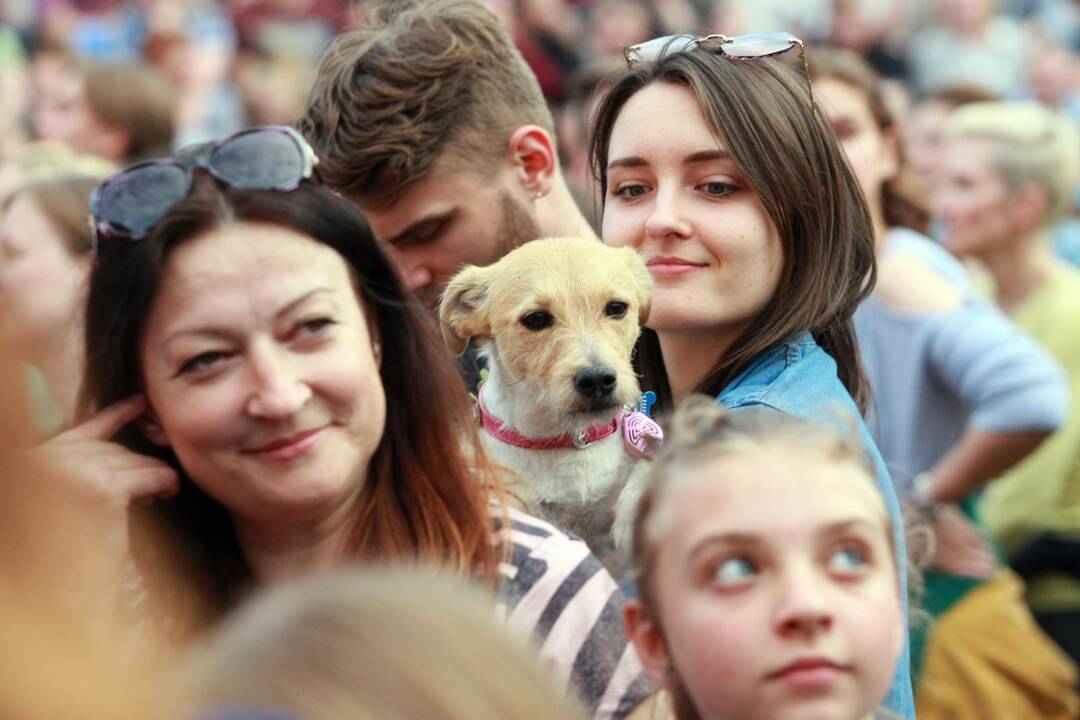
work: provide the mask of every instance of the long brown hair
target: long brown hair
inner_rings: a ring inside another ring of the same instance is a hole
[[[875,278],[874,249],[871,219],[859,187],[827,123],[812,107],[806,80],[780,62],[769,59],[742,62],[730,60],[706,49],[669,54],[654,62],[635,64],[613,83],[598,103],[590,145],[590,163],[605,201],[607,192],[606,173],[609,143],[614,125],[626,101],[645,86],[658,82],[682,85],[692,89],[705,117],[726,146],[751,188],[757,193],[776,228],[782,243],[784,260],[778,287],[772,299],[695,388],[713,397],[764,352],[784,342],[801,330],[810,330],[817,343],[836,360],[839,377],[861,409],[868,399],[868,386],[860,365],[851,319],[858,304],[871,291]],[[670,391],[655,333],[644,331],[634,359],[646,387],[656,390],[661,408],[671,407]]]
[[[286,227],[333,248],[346,261],[356,280],[358,300],[376,324],[382,347],[381,380],[388,397],[385,431],[371,460],[366,483],[354,506],[350,552],[357,560],[421,562],[495,581],[498,551],[492,543],[491,497],[502,495],[497,478],[481,448],[469,402],[453,362],[445,352],[430,314],[406,293],[388,257],[358,210],[341,198],[308,181],[289,193],[223,188],[200,174],[189,197],[174,206],[143,241],[112,240],[100,243],[91,276],[86,321],[87,360],[83,412],[109,405],[143,390],[139,351],[142,329],[167,266],[170,251],[179,244],[224,223],[239,221],[268,223]],[[227,510],[192,484],[171,449],[157,447],[131,426],[117,438],[134,451],[162,458],[179,472],[183,488],[175,498],[153,505],[178,537],[174,559],[211,599],[210,617],[232,604],[252,583],[252,575],[238,544]]]
[[[831,79],[838,81],[857,91],[864,99],[881,134],[893,132],[899,145],[901,138],[897,124],[883,94],[882,79],[870,65],[854,52],[836,48],[823,48],[814,50],[814,61],[811,67],[811,74],[814,80]],[[898,146],[899,163],[896,175],[883,183],[881,190],[881,204],[886,224],[890,227],[907,227],[924,234],[928,232],[930,217],[924,186],[912,168],[905,160],[902,146]]]

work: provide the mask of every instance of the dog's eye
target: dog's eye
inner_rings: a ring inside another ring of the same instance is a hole
[[[628,310],[628,304],[620,301],[613,301],[608,303],[605,309],[605,313],[609,317],[620,319],[625,316]]]
[[[534,311],[522,317],[520,322],[528,329],[532,331],[540,331],[552,325],[554,320],[553,316],[548,311]]]

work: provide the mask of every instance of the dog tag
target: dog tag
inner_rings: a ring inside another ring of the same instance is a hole
[[[624,444],[629,454],[637,459],[647,459],[652,455],[655,449],[663,440],[663,431],[657,423],[643,413],[635,411],[627,414],[623,419]]]

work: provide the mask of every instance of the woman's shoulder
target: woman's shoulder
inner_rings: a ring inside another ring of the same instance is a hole
[[[972,290],[969,276],[962,264],[943,247],[921,234],[902,228],[890,230],[888,243],[878,262],[878,275],[873,298],[893,311],[914,314],[941,314],[957,308],[971,296]]]

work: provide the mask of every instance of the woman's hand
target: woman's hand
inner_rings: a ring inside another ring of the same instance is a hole
[[[85,501],[100,522],[104,523],[106,536],[100,539],[108,543],[109,550],[120,555],[115,559],[125,561],[128,557],[127,509],[134,501],[171,496],[179,490],[179,478],[175,470],[160,460],[134,452],[111,440],[120,429],[146,412],[147,404],[144,396],[138,395],[113,404],[82,423],[52,438],[35,449],[34,453]]]
[[[955,506],[950,505],[942,508],[932,526],[935,541],[932,560],[930,568],[941,572],[962,577],[981,578],[988,578],[997,570],[997,560],[987,540],[980,530]]]

